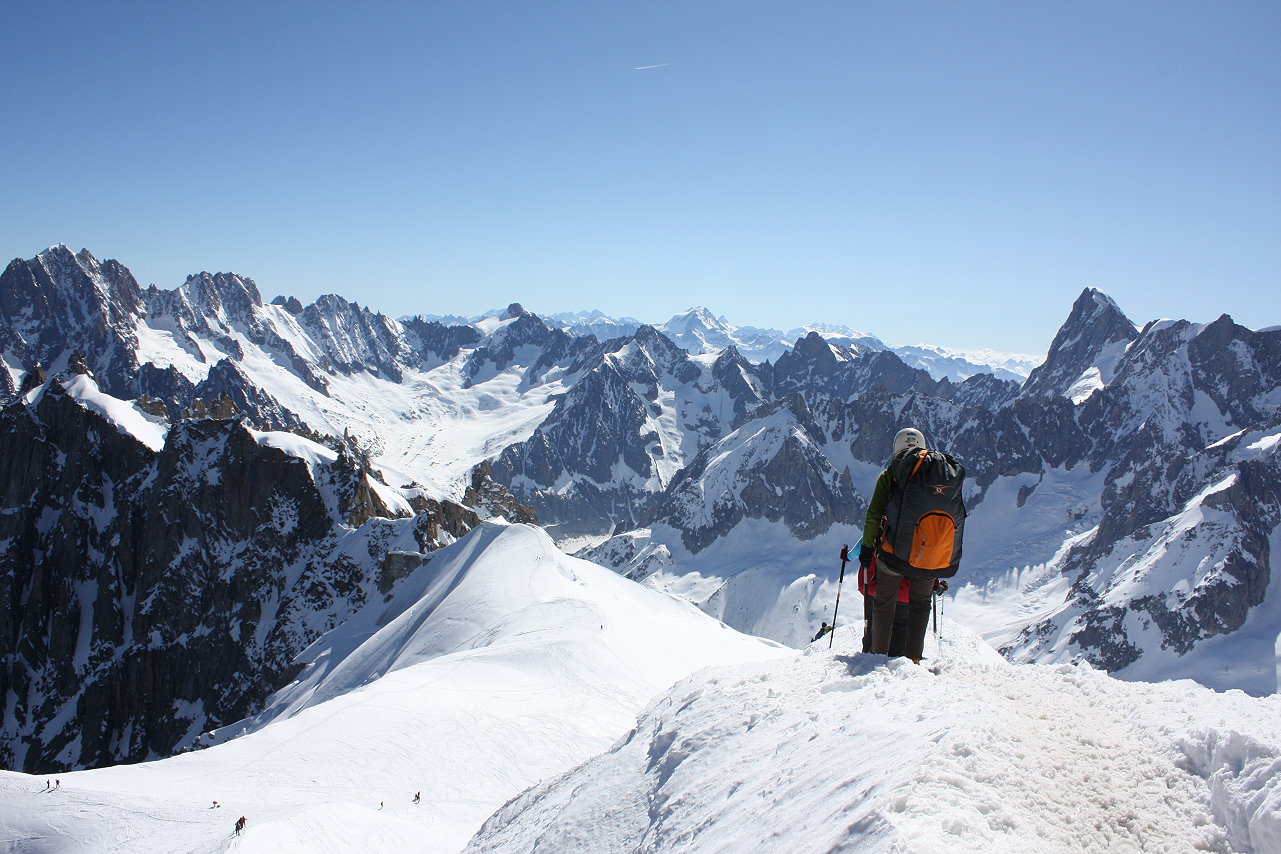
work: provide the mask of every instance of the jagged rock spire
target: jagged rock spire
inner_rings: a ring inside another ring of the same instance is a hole
[[[92,375],[84,355],[78,347],[73,352],[69,358],[68,369],[72,374],[87,375]]]
[[[1095,288],[1085,288],[1076,300],[1068,317],[1054,338],[1044,363],[1032,371],[1023,391],[1024,396],[1065,396],[1088,370],[1097,369],[1100,375],[1099,382],[1105,384],[1111,380],[1110,373],[1126,346],[1138,337],[1135,326],[1110,297]]]
[[[38,362],[23,376],[18,389],[18,395],[24,395],[43,384],[47,380],[47,376],[42,365]]]

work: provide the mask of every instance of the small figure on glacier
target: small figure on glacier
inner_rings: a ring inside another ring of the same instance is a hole
[[[832,627],[825,621],[823,621],[819,630],[812,640],[813,643],[817,641],[832,631]]]
[[[247,822],[246,816],[242,816],[235,822],[235,834],[238,835],[242,832]]]

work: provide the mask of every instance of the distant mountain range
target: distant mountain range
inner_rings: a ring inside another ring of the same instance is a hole
[[[695,309],[657,328],[585,314],[582,326],[536,316],[518,306],[464,322],[391,318],[332,294],[307,305],[284,295],[266,303],[249,277],[201,272],[174,289],[141,288],[124,265],[57,245],[0,273],[0,575],[1,696],[7,697],[0,763],[32,771],[145,759],[192,746],[197,735],[259,712],[273,693],[298,678],[302,650],[372,602],[391,601],[439,547],[463,540],[485,519],[538,520],[562,546],[648,586],[677,594],[735,628],[801,647],[834,606],[839,548],[857,537],[868,494],[896,429],[912,423],[967,464],[968,540],[948,609],[1014,661],[1087,661],[1129,678],[1194,678],[1213,687],[1275,692],[1279,614],[1270,566],[1281,518],[1281,331],[1244,329],[1225,316],[1210,323],[1159,320],[1137,328],[1106,294],[1085,289],[1026,382],[980,372],[959,380],[925,370],[853,333],[811,329],[768,360],[748,359],[752,336]]]
[[[786,331],[735,326],[703,307],[694,307],[652,327],[692,355],[716,354],[733,346],[743,358],[752,363],[773,361],[791,350],[795,342],[813,332],[839,346],[868,351],[891,351],[907,364],[926,371],[935,378],[959,382],[981,373],[989,373],[1000,379],[1022,382],[1041,361],[1039,357],[986,350],[966,351],[931,345],[891,347],[872,334],[833,324],[815,324]],[[543,321],[575,335],[593,335],[601,341],[634,335],[644,323],[633,318],[612,318],[596,310],[550,314]],[[425,315],[423,319],[454,325],[475,325],[490,317],[501,317],[504,312],[496,310],[472,317]]]

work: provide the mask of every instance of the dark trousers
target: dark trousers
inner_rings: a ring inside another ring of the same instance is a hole
[[[895,609],[888,653],[892,657],[901,656],[905,654],[908,621],[908,603],[897,600]],[[862,652],[872,652],[872,635],[874,596],[863,594],[865,628],[863,638]]]
[[[877,588],[873,611],[871,652],[879,654],[889,654],[898,590],[903,577],[888,570],[883,566],[877,566]],[[933,578],[910,578],[906,641],[903,654],[915,660],[922,659],[924,640],[929,621],[934,584]]]

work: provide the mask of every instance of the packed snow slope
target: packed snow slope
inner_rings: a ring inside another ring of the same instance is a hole
[[[1011,665],[973,634],[945,619],[945,641],[927,644],[925,665],[850,652],[862,630],[839,630],[831,652],[825,639],[787,660],[713,668],[696,673],[650,704],[631,733],[605,754],[518,797],[493,816],[465,850],[470,854],[621,854],[782,852],[816,854],[1096,852],[1243,852],[1269,854],[1281,851],[1281,697],[1253,698],[1236,691],[1220,694],[1190,682],[1124,683],[1086,665]]]
[[[227,742],[156,762],[62,774],[60,787],[46,792],[46,778],[0,772],[0,851],[57,852],[455,852],[499,805],[541,779],[559,774],[606,749],[633,725],[637,714],[654,695],[704,665],[792,656],[784,647],[734,632],[683,601],[638,585],[598,566],[565,555],[537,528],[486,523],[415,571],[390,602],[372,604],[309,648],[300,681],[282,690],[259,717],[214,734]],[[245,833],[233,838],[232,825],[241,814],[249,818]]]

